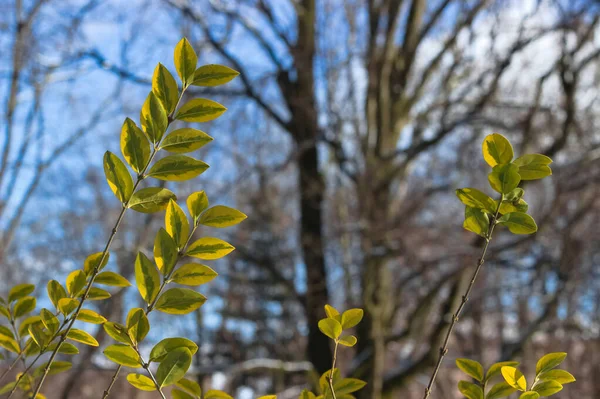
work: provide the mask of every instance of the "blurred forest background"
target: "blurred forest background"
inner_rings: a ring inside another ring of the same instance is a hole
[[[421,398],[445,328],[478,256],[480,242],[462,228],[463,207],[453,194],[458,186],[488,187],[479,148],[484,135],[499,131],[515,144],[515,153],[540,152],[555,159],[553,178],[529,184],[527,202],[541,230],[531,237],[497,233],[490,254],[454,339],[434,394],[435,399],[458,398],[453,359],[468,356],[488,365],[497,360],[520,359],[528,372],[545,351],[569,351],[565,367],[579,379],[558,395],[562,398],[600,398],[600,75],[600,2],[581,0],[0,0],[0,243],[1,291],[21,282],[37,283],[38,306],[48,306],[45,284],[50,277],[62,279],[89,254],[100,250],[120,209],[104,179],[101,163],[104,150],[119,152],[120,127],[126,115],[136,119],[158,61],[173,71],[172,48],[186,35],[199,54],[200,64],[222,63],[242,72],[234,82],[217,89],[193,88],[193,97],[207,95],[230,108],[220,120],[199,127],[217,139],[201,150],[201,158],[213,167],[176,191],[182,200],[192,191],[206,190],[212,202],[235,206],[250,216],[225,238],[238,248],[227,260],[210,264],[221,276],[202,288],[209,300],[196,314],[177,318],[154,314],[153,339],[184,334],[201,345],[192,369],[204,386],[225,390],[242,399],[266,392],[292,399],[332,362],[328,339],[316,329],[326,302],[341,308],[362,307],[367,311],[356,348],[342,351],[339,365],[344,373],[369,381],[360,398]],[[47,398],[95,398],[107,384],[114,367],[97,348],[84,347],[71,373],[51,378]],[[155,230],[163,223],[163,215],[129,214],[116,239],[109,267],[131,278],[135,253],[140,249],[150,253]],[[134,288],[119,293],[100,305],[104,315],[117,321],[138,299]],[[115,390],[123,398],[143,397],[122,378]],[[110,342],[101,329],[91,330],[102,344]]]

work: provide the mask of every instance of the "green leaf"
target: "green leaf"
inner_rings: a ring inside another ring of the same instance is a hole
[[[60,349],[58,351],[59,354],[74,355],[79,354],[80,352],[78,348],[72,344],[67,342],[63,342],[61,345]],[[50,345],[46,348],[45,352],[53,352],[56,348],[58,344],[59,343],[55,343]]]
[[[552,164],[552,159],[544,155],[538,154],[527,154],[515,159],[514,164],[519,167],[519,173],[521,176],[522,180],[533,180],[540,179],[552,175],[552,170],[548,165]]]
[[[482,147],[483,157],[490,167],[494,167],[499,164],[507,164],[512,160],[514,155],[512,146],[508,140],[502,135],[495,133],[496,134],[489,135],[484,139]]]
[[[499,223],[506,226],[514,234],[531,234],[537,232],[537,226],[533,218],[529,215],[525,213],[519,212],[512,212],[504,215],[498,219]]]
[[[517,390],[511,386],[506,382],[501,382],[496,384],[490,389],[485,398],[488,399],[498,399],[503,398],[509,396]],[[500,372],[500,370],[497,371]]]
[[[490,214],[493,215],[495,214],[497,206],[496,202],[486,194],[474,188],[464,188],[456,190],[457,196],[461,202],[467,206],[474,208],[481,209]]]
[[[185,87],[192,82],[197,62],[197,56],[193,48],[185,37],[175,46],[174,56],[174,60],[177,72]]]
[[[511,361],[507,361],[505,362],[498,362],[492,365],[489,369],[486,374],[485,379],[487,381],[499,374],[501,373],[501,368],[505,366],[516,367],[519,365],[519,362]]]
[[[151,304],[158,293],[160,287],[161,281],[159,273],[153,262],[148,259],[146,255],[139,251],[135,263],[135,272],[136,284],[141,296],[147,304]]]
[[[6,337],[12,339],[16,338],[15,337],[14,334],[8,327],[0,325],[0,337]]]
[[[69,292],[70,296],[74,297],[78,295],[82,289],[86,286],[87,281],[86,274],[81,270],[75,270],[68,275],[66,279],[66,283],[67,291]]]
[[[106,357],[110,360],[120,365],[128,367],[137,368],[141,366],[140,360],[138,355],[133,348],[127,345],[121,344],[115,344],[107,347],[103,352]]]
[[[131,340],[128,334],[126,327],[118,323],[109,322],[105,322],[103,325],[104,330],[108,335],[116,341],[127,344],[131,344]]]
[[[192,85],[197,86],[205,86],[212,87],[222,85],[227,83],[239,75],[240,73],[226,66],[215,64],[210,64],[199,67],[195,72],[193,78]]]
[[[15,286],[11,289],[10,289],[8,297],[8,302],[11,303],[28,295],[34,291],[35,287],[35,285],[31,284],[21,284]]]
[[[190,245],[187,250],[186,255],[189,256],[205,260],[215,260],[224,257],[235,249],[232,245],[220,239],[211,237],[204,237],[199,239]]]
[[[176,200],[176,195],[167,189],[158,187],[151,187],[138,190],[132,196],[128,205],[133,210],[144,213],[152,213],[164,210],[167,206],[170,200]]]
[[[138,373],[132,373],[127,375],[126,379],[134,387],[143,391],[155,391],[156,388],[153,382],[150,378]]]
[[[168,353],[164,360],[160,364],[156,372],[156,377],[158,384],[162,387],[172,385],[184,377],[191,364],[192,359],[192,355],[188,348],[180,347]]]
[[[200,160],[184,155],[170,155],[156,162],[150,170],[148,176],[162,180],[173,181],[182,181],[191,179],[196,177],[209,168],[209,165]]]
[[[175,389],[174,389],[171,391],[172,399],[194,399],[197,398],[193,396],[188,393],[181,390]]]
[[[305,389],[300,393],[300,395],[298,399],[315,399],[317,398],[314,393],[311,392]]]
[[[160,100],[153,92],[150,92],[143,105],[140,115],[140,119],[143,130],[152,143],[159,143],[167,128],[168,124],[168,120],[167,113]]]
[[[341,344],[348,347],[352,347],[357,343],[357,339],[356,337],[352,335],[347,335],[349,336],[344,336],[340,337],[339,342]]]
[[[154,258],[158,268],[165,276],[170,274],[174,267],[178,259],[178,254],[177,247],[172,237],[167,232],[165,229],[161,228],[157,233],[154,243]]]
[[[131,176],[125,164],[115,155],[109,151],[107,151],[104,156],[104,170],[107,182],[112,191],[119,200],[123,203],[127,202],[133,193],[133,186],[134,184]]]
[[[459,391],[468,399],[483,399],[483,391],[480,386],[470,382],[464,381],[459,381],[458,386]]]
[[[504,164],[495,166],[492,171],[488,176],[488,180],[492,188],[496,191],[502,194],[507,194],[516,188],[520,182],[521,178],[518,172],[518,167],[513,164]]]
[[[29,334],[28,329],[30,325],[42,322],[42,320],[40,316],[31,316],[24,319],[19,326],[18,330],[18,334],[20,337],[24,337]]]
[[[334,390],[337,395],[346,395],[357,391],[363,388],[367,383],[359,379],[353,378],[344,378],[337,381],[334,380]]]
[[[208,266],[200,264],[190,263],[182,266],[175,271],[171,278],[172,281],[178,284],[192,286],[196,286],[207,283],[214,279],[218,274]]]
[[[351,309],[344,311],[341,318],[341,323],[343,330],[351,328],[355,326],[362,320],[364,313],[362,309],[357,308]]]
[[[122,287],[128,287],[132,285],[126,278],[122,276],[117,273],[109,271],[105,271],[98,274],[93,282],[100,284],[111,286]]]
[[[179,93],[177,83],[171,74],[165,66],[160,63],[155,68],[152,80],[152,90],[161,102],[167,113],[170,114],[175,110],[179,97]]]
[[[29,334],[33,340],[40,348],[45,346],[50,338],[50,336],[45,333],[43,324],[38,322],[31,324],[28,328]]]
[[[58,305],[57,307],[58,309],[62,314],[67,315],[71,314],[77,308],[79,304],[79,300],[71,298],[63,298],[58,301]]]
[[[198,349],[197,344],[190,340],[186,338],[178,338],[167,338],[162,340],[153,347],[150,354],[150,358],[149,358],[151,362],[162,362],[165,358],[167,354],[178,348],[186,348],[190,351],[192,355],[196,353]]]
[[[150,147],[147,139],[142,130],[136,125],[134,121],[129,118],[127,118],[124,123],[121,130],[120,145],[122,153],[126,161],[132,168],[135,172],[140,173],[145,169],[150,157]]]
[[[501,368],[501,372],[506,382],[512,387],[521,391],[527,391],[527,384],[525,376],[520,372],[517,368],[509,366],[505,366]]]
[[[47,309],[43,308],[40,313],[41,318],[44,326],[48,329],[49,332],[53,334],[57,332],[59,328],[60,324],[60,322],[56,316],[51,312]]]
[[[540,358],[536,365],[536,375],[554,368],[561,364],[567,356],[567,353],[563,352],[557,352],[555,353],[551,353],[547,354]]]
[[[564,387],[559,382],[552,380],[544,381],[536,383],[532,389],[532,390],[538,393],[542,397],[546,396],[550,396],[561,391]]]
[[[67,361],[53,361],[50,366],[49,370],[48,375],[55,375],[67,371],[72,368],[72,363]],[[47,365],[40,365],[33,373],[33,377],[38,377],[42,375],[46,366]]]
[[[568,372],[564,370],[558,369],[553,369],[555,370],[550,370],[543,372],[538,375],[538,379],[544,381],[553,380],[563,385],[577,381],[574,376]]]
[[[489,229],[489,215],[480,209],[470,207],[466,205],[465,210],[465,219],[463,223],[463,228],[476,234],[483,237],[487,237]]]
[[[205,399],[233,399],[233,397],[222,391],[214,390],[210,390],[205,393],[204,398]]]
[[[335,340],[341,335],[342,331],[342,327],[339,322],[335,320],[330,318],[326,318],[319,321],[318,323],[318,327],[323,334],[332,339]]]
[[[20,352],[20,348],[18,343],[16,340],[9,338],[5,336],[0,336],[0,347],[1,347],[9,351],[14,353],[18,353]]]
[[[160,148],[173,153],[186,153],[194,151],[202,147],[213,140],[212,137],[202,131],[190,128],[182,128],[173,131],[165,137]]]
[[[15,305],[13,314],[15,319],[23,316],[29,313],[35,309],[36,305],[36,298],[34,297],[27,296],[18,300]]]
[[[184,212],[178,204],[174,201],[170,201],[165,214],[165,227],[167,232],[174,240],[178,249],[180,249],[184,247],[187,241],[190,229],[188,220]]]
[[[171,288],[163,293],[156,302],[156,309],[162,312],[170,314],[187,314],[197,309],[205,303],[206,297],[199,293],[190,289],[184,288]]]
[[[195,222],[199,217],[204,210],[208,208],[209,202],[207,197],[204,191],[199,191],[201,192],[196,192],[189,195],[186,201],[189,212]]]
[[[4,306],[0,305],[0,315],[4,316],[5,318],[10,319],[11,317],[10,312],[6,306]]]
[[[221,228],[232,226],[237,224],[247,218],[245,214],[236,209],[221,205],[217,205],[208,209],[201,214],[198,220],[199,223],[206,226]]]
[[[540,396],[537,392],[531,391],[530,391],[522,393],[519,397],[519,399],[538,399]]]
[[[521,188],[516,188],[504,196],[507,201],[514,201],[522,198],[524,194],[524,190]]]
[[[502,201],[502,203],[500,209],[500,214],[504,214],[516,212],[527,212],[528,208],[528,204],[522,199],[516,199],[513,201]]]
[[[128,332],[128,334],[134,344],[141,342],[145,338],[148,333],[150,329],[150,325],[147,317],[143,309],[139,308],[134,308],[129,311],[127,318],[126,325]]]
[[[104,252],[98,252],[93,254],[92,254],[87,257],[84,262],[84,266],[83,270],[88,276],[92,274],[96,268],[101,271],[108,263],[111,253],[107,252],[103,259]],[[100,264],[101,259],[102,263]]]
[[[484,378],[484,370],[482,365],[478,362],[473,360],[462,358],[458,358],[455,362],[458,368],[466,374],[478,381],[482,382]]]
[[[325,306],[324,304],[324,309],[327,316],[327,317],[336,319],[335,318],[339,315],[339,311],[332,306],[328,304],[326,304]],[[341,322],[341,318],[340,316],[340,320]]]
[[[81,309],[77,317],[77,320],[93,324],[102,324],[106,322],[106,318],[97,313],[96,312],[89,309]]]
[[[200,385],[196,382],[192,380],[184,378],[180,379],[177,383],[176,381],[176,386],[193,395],[198,398],[200,398],[202,393]]]
[[[176,115],[176,119],[188,122],[207,122],[216,119],[224,113],[227,109],[226,107],[212,100],[201,98],[190,100],[179,109]]]
[[[92,336],[84,330],[76,329],[71,329],[67,335],[67,339],[85,344],[91,346],[95,347],[99,345],[98,341]]]
[[[96,287],[92,287],[89,292],[87,298],[89,300],[102,300],[110,298],[111,296],[110,292],[107,291],[103,289]]]

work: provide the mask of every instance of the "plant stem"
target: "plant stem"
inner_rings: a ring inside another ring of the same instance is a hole
[[[162,398],[162,399],[166,399],[165,395],[164,394],[161,389],[161,387],[158,383],[155,377],[151,371],[149,365],[143,358],[137,347],[137,345],[135,345],[134,349],[138,355],[143,368],[144,368],[153,382],[157,390],[160,394]]]
[[[2,374],[1,376],[0,374],[0,382],[6,377],[19,361],[22,356],[25,349],[19,353],[17,357]]]
[[[335,366],[337,358],[337,352],[339,344],[338,338],[337,340],[336,338],[335,343],[332,366],[328,380],[329,380],[329,385],[331,390],[332,396],[333,399],[336,399],[336,397],[333,384],[333,376],[335,368]]]
[[[490,223],[486,236],[484,237],[486,241],[476,267],[469,284],[456,311],[452,316],[452,320],[449,326],[442,346],[439,351],[439,357],[427,387],[424,394],[423,399],[428,399],[432,391],[433,385],[436,379],[442,364],[444,358],[448,351],[448,347],[449,341],[455,326],[457,323],[468,300],[475,283],[478,275],[485,261],[485,258],[500,211],[500,207],[504,198],[503,194],[498,203],[496,211]]]

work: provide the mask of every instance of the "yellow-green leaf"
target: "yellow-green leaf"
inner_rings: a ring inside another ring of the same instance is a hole
[[[484,377],[484,371],[483,367],[479,362],[472,360],[464,358],[458,358],[455,362],[458,368],[466,374],[471,377],[480,382],[482,382]]]
[[[4,336],[0,336],[0,347],[1,347],[11,352],[15,353],[19,353],[20,351],[19,345],[17,341],[14,339]]]
[[[344,336],[340,337],[339,342],[341,344],[348,347],[352,347],[357,343],[357,339],[356,337],[352,335],[347,335],[349,336]]]
[[[212,100],[201,98],[196,99],[192,99],[182,106],[177,112],[176,119],[188,122],[206,122],[214,120],[223,114],[227,109],[226,107]]]
[[[152,90],[161,102],[168,114],[170,114],[174,111],[178,101],[179,95],[178,87],[176,81],[166,67],[160,63],[155,68],[152,80]]]
[[[99,346],[98,341],[92,336],[84,330],[76,329],[71,329],[67,335],[67,339],[85,344],[91,346]]]
[[[133,193],[133,181],[131,176],[124,163],[114,154],[109,151],[107,151],[104,156],[104,172],[109,186],[117,198],[123,203],[127,202]]]
[[[488,399],[497,399],[504,398],[513,394],[517,390],[511,386],[506,382],[501,382],[496,384],[490,389],[485,398]],[[497,371],[500,372],[500,370]]]
[[[120,365],[128,367],[137,368],[141,366],[138,354],[136,353],[134,349],[127,345],[121,344],[115,344],[107,347],[103,352],[106,357],[110,360]]]
[[[458,386],[459,391],[468,399],[483,399],[483,391],[481,387],[473,383],[465,381],[459,381]]]
[[[87,298],[89,300],[102,300],[107,299],[111,297],[111,293],[103,289],[96,287],[92,287],[89,291]]]
[[[116,341],[126,344],[131,344],[131,340],[128,334],[126,327],[118,323],[109,322],[105,322],[103,325],[105,332],[112,338]]]
[[[98,252],[93,254],[92,254],[87,257],[84,262],[84,266],[83,270],[88,276],[92,274],[97,266],[97,270],[102,270],[106,266],[108,262],[111,254],[107,252],[103,259],[103,252]]]
[[[174,389],[171,391],[172,399],[196,399],[196,397],[184,391],[176,389]]]
[[[215,260],[224,257],[235,249],[232,245],[220,239],[211,237],[203,237],[194,242],[188,247],[186,255],[197,258],[207,260]]]
[[[483,237],[487,236],[489,228],[489,215],[480,209],[474,208],[466,205],[465,210],[465,219],[463,223],[463,228],[474,233]]]
[[[544,155],[538,154],[528,154],[517,158],[513,163],[519,167],[519,173],[521,176],[522,180],[533,180],[540,179],[552,175],[552,170],[548,165],[552,164],[552,159]]]
[[[184,288],[171,288],[163,293],[156,302],[156,309],[165,313],[172,314],[187,314],[197,309],[205,303],[206,297],[199,293],[190,289]]]
[[[335,318],[339,315],[339,311],[332,306],[328,304],[324,305],[325,312],[327,316],[327,317],[336,319]]]
[[[168,120],[167,113],[161,102],[154,92],[150,92],[143,105],[140,115],[140,119],[143,130],[152,143],[159,143],[167,128],[168,124]]]
[[[500,209],[500,214],[505,214],[515,212],[527,212],[528,208],[528,203],[521,198],[510,201],[502,201]]]
[[[314,393],[311,392],[305,389],[300,393],[299,399],[315,399],[317,398]]]
[[[162,180],[173,181],[182,181],[191,179],[196,177],[209,168],[209,165],[200,160],[184,155],[170,155],[156,162],[149,171],[148,176]]]
[[[152,302],[157,294],[161,283],[159,272],[153,262],[148,259],[146,255],[139,251],[135,263],[135,272],[136,284],[141,296],[148,304]]]
[[[529,215],[525,213],[519,212],[512,212],[504,215],[498,219],[498,222],[508,227],[509,230],[514,234],[531,234],[537,232],[537,226],[533,218]]]
[[[194,151],[202,147],[213,140],[212,137],[202,131],[190,128],[181,128],[174,131],[167,135],[161,144],[161,149],[175,153],[186,153]]]
[[[77,317],[77,320],[93,324],[102,324],[106,322],[106,318],[102,316],[96,312],[89,309],[81,309]]]
[[[195,72],[193,78],[192,85],[199,86],[205,86],[212,87],[222,85],[230,81],[239,75],[240,73],[226,66],[215,64],[210,64],[199,67]]]
[[[233,397],[226,393],[222,391],[214,390],[210,390],[205,393],[204,398],[205,399],[233,399]]]
[[[41,317],[36,315],[32,316],[30,316],[24,319],[19,326],[18,331],[19,337],[23,337],[29,334],[28,329],[30,325],[42,322]]]
[[[127,117],[122,127],[120,141],[120,145],[122,153],[126,161],[132,168],[135,172],[140,173],[144,170],[149,160],[150,154],[150,147],[147,139],[142,130],[136,125],[134,121]]]
[[[15,301],[28,295],[34,291],[35,287],[35,285],[31,284],[19,284],[21,285],[17,285],[10,289],[8,297],[8,301],[9,303]]]
[[[86,275],[82,270],[75,270],[68,275],[66,279],[66,286],[69,293],[71,297],[77,296],[80,292],[86,285],[87,280]]]
[[[43,324],[48,330],[49,332],[53,334],[57,332],[60,325],[60,322],[56,316],[51,312],[47,309],[43,308],[40,313],[40,316],[42,320]]]
[[[154,243],[154,258],[158,268],[165,276],[170,274],[174,267],[178,259],[178,254],[177,247],[173,238],[169,235],[165,229],[161,228],[157,233]]]
[[[516,367],[519,365],[519,362],[511,361],[507,361],[505,362],[498,362],[492,365],[488,370],[486,374],[485,379],[486,381],[500,374],[501,372],[501,368],[505,366]]]
[[[502,375],[507,383],[514,388],[523,391],[527,391],[527,384],[525,376],[520,372],[517,368],[509,366],[503,366],[501,370]]]
[[[341,397],[345,397],[345,395],[355,392],[363,388],[367,383],[359,379],[353,378],[344,378],[336,379],[334,373],[334,391]]]
[[[158,384],[162,387],[172,385],[184,377],[191,364],[192,358],[191,352],[186,348],[177,348],[167,354],[164,360],[160,364],[156,372],[156,377]]]
[[[150,325],[147,317],[143,309],[139,308],[134,308],[129,311],[127,318],[126,326],[128,331],[128,334],[134,344],[141,342],[145,338],[148,333],[150,329]]]
[[[142,213],[152,213],[164,210],[167,206],[170,200],[176,200],[176,195],[167,189],[158,187],[151,187],[138,190],[132,196],[129,202],[129,208]]]
[[[550,396],[561,391],[564,387],[559,382],[552,380],[544,381],[536,383],[532,389],[532,390],[538,393],[542,397],[546,396]]]
[[[150,358],[149,358],[151,362],[162,362],[168,353],[178,348],[186,348],[190,351],[192,355],[196,353],[198,349],[197,344],[190,340],[186,338],[176,337],[178,338],[167,338],[162,340],[153,347],[150,354]]]
[[[204,210],[208,208],[209,204],[208,197],[204,191],[199,191],[201,192],[196,192],[189,195],[186,201],[189,212],[195,222]]]
[[[177,72],[185,87],[192,82],[197,63],[197,56],[193,48],[187,39],[188,38],[183,38],[177,44],[174,51],[174,61]]]
[[[191,286],[196,286],[207,283],[215,278],[218,274],[208,266],[200,264],[190,263],[191,264],[186,264],[178,268],[174,273],[171,278],[172,281],[179,284]]]
[[[45,346],[48,341],[50,337],[49,334],[44,331],[44,327],[43,323],[40,322],[32,324],[28,327],[29,334],[33,340],[40,348]]]
[[[474,188],[464,188],[456,190],[456,194],[463,204],[470,207],[481,209],[490,214],[494,215],[496,211],[497,204],[494,200],[484,193]]]
[[[14,314],[14,318],[18,318],[23,316],[29,313],[35,309],[36,305],[36,298],[34,297],[27,296],[18,300],[15,304],[13,314]]]
[[[55,375],[69,370],[72,366],[71,362],[65,361],[53,361],[49,368],[48,375]],[[46,366],[47,365],[42,365],[35,369],[32,375],[35,377],[38,377],[42,375]]]
[[[538,399],[540,396],[537,392],[533,391],[523,392],[519,397],[519,399]]]
[[[555,353],[551,353],[547,354],[540,358],[536,365],[536,374],[538,374],[552,369],[556,367],[562,363],[567,356],[567,353],[563,352],[557,352]]]
[[[538,375],[538,379],[544,381],[553,380],[563,385],[570,383],[572,383],[576,381],[575,377],[570,373],[564,370],[558,369],[553,369],[555,370],[550,370],[543,372]]]
[[[512,146],[508,140],[502,135],[495,133],[496,134],[489,135],[484,139],[482,147],[483,157],[489,166],[493,167],[499,164],[507,164],[512,160],[514,155]]]
[[[187,241],[190,229],[188,220],[184,212],[178,204],[174,201],[170,201],[165,214],[165,227],[167,232],[173,239],[178,249],[183,248]]]
[[[342,331],[342,326],[338,321],[331,318],[327,318],[319,321],[318,326],[321,332],[330,338],[335,340],[341,335]]]
[[[362,319],[364,314],[363,310],[358,308],[349,309],[343,312],[341,319],[341,325],[343,329],[348,329],[353,327],[357,325]]]
[[[180,379],[177,383],[176,381],[176,386],[193,395],[198,398],[200,398],[202,393],[200,385],[196,382],[192,380],[184,378]],[[195,351],[191,353],[195,353]]]
[[[8,327],[0,325],[0,337],[7,337],[13,339],[15,338],[14,334]]]
[[[79,300],[71,298],[63,298],[58,301],[58,305],[57,307],[59,311],[65,315],[69,315],[70,314],[77,308],[79,304]]]
[[[79,349],[75,346],[72,344],[67,342],[63,342],[60,347],[60,348],[57,353],[68,355],[75,355],[80,353]],[[46,348],[45,352],[53,352],[56,348],[58,344],[59,343],[55,343],[50,345]]]
[[[150,378],[138,373],[130,373],[126,378],[129,383],[136,388],[145,391],[155,391],[156,388],[153,382]]]
[[[488,180],[492,188],[496,191],[502,194],[507,194],[516,188],[520,182],[521,178],[518,172],[519,168],[513,164],[504,164],[495,166],[492,171],[488,176]]]
[[[201,214],[198,220],[199,223],[206,226],[221,228],[232,226],[239,223],[248,217],[245,214],[236,209],[221,205],[217,205],[208,209]]]
[[[127,287],[131,285],[131,284],[126,278],[122,276],[117,273],[109,271],[105,271],[98,274],[93,282],[100,284],[111,286],[122,287]]]

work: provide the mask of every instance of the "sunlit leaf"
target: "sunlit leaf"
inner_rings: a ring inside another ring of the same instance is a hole
[[[220,116],[228,109],[217,102],[207,99],[199,98],[197,99],[192,99],[182,106],[177,112],[176,119],[188,122],[208,122],[218,118]]]
[[[156,303],[156,309],[162,312],[170,314],[187,314],[197,309],[205,303],[206,297],[199,293],[190,289],[184,288],[172,288],[162,293]]]
[[[492,365],[488,370],[486,374],[485,379],[486,381],[498,375],[500,375],[501,371],[501,368],[505,366],[516,367],[519,365],[519,362],[511,361],[508,361],[504,362],[498,362]]]
[[[563,388],[562,384],[556,381],[552,380],[545,381],[539,382],[531,389],[536,392],[543,397],[545,396],[549,396],[560,392]]]
[[[326,318],[319,321],[318,326],[321,332],[330,338],[335,340],[341,335],[342,331],[342,327],[339,322],[335,320],[330,318]]]
[[[106,266],[108,262],[111,254],[107,252],[103,258],[104,252],[98,252],[93,254],[92,254],[87,257],[84,262],[84,266],[83,270],[88,276],[92,274],[96,268],[99,270],[101,270]]]
[[[208,208],[209,202],[205,192],[201,190],[200,192],[196,192],[189,195],[186,201],[187,206],[190,214],[195,222],[204,210]]]
[[[468,399],[483,399],[483,392],[482,388],[478,385],[470,382],[464,381],[459,381],[458,386],[459,391]]]
[[[34,291],[35,287],[35,285],[31,284],[19,284],[21,285],[17,285],[10,289],[8,296],[8,302],[13,302],[28,295]]]
[[[513,164],[503,164],[495,166],[492,171],[488,176],[488,180],[492,188],[496,191],[502,194],[506,194],[509,193],[517,187],[521,180],[521,178],[518,172],[519,168]]]
[[[487,237],[489,228],[489,215],[480,209],[470,207],[466,205],[465,210],[465,219],[463,223],[463,228],[474,233],[483,237]]]
[[[456,190],[456,194],[463,204],[470,207],[474,208],[481,209],[490,214],[494,215],[496,211],[497,204],[494,200],[484,193],[474,188],[464,188]]]
[[[116,341],[121,343],[130,344],[131,340],[128,334],[126,327],[118,323],[109,322],[105,322],[103,325],[105,332],[112,338]]]
[[[68,275],[66,279],[66,284],[67,290],[72,297],[77,296],[80,292],[86,285],[87,280],[86,275],[82,270],[75,270]]]
[[[139,251],[135,263],[135,272],[136,284],[141,296],[148,304],[152,302],[157,294],[161,283],[159,272],[153,262],[148,259],[146,255]]]
[[[487,394],[485,398],[488,399],[497,399],[504,398],[513,394],[517,390],[511,386],[506,382],[501,382],[492,386],[492,387]],[[497,371],[500,372],[500,370]]]
[[[529,215],[525,213],[519,212],[514,212],[502,216],[498,220],[499,223],[506,226],[514,234],[531,234],[537,232],[537,226],[533,218]]]
[[[202,393],[200,385],[195,381],[189,379],[183,378],[182,379],[177,382],[176,381],[176,386],[181,389],[187,392],[188,392],[198,398],[200,398]],[[195,351],[191,353],[195,353]]]
[[[76,329],[72,328],[67,335],[67,339],[85,344],[91,346],[99,346],[98,341],[92,336],[84,330]]]
[[[122,276],[117,273],[109,271],[105,271],[98,274],[93,282],[100,284],[111,286],[122,287],[127,287],[131,285],[131,284],[126,278]]]
[[[47,289],[48,295],[50,299],[54,306],[58,309],[58,304],[59,300],[67,297],[68,296],[65,289],[63,287],[58,281],[54,280],[50,280],[47,285]]]
[[[155,362],[162,362],[168,353],[178,348],[186,348],[190,351],[192,355],[196,353],[198,349],[197,344],[190,340],[186,338],[176,337],[178,338],[165,338],[155,345],[151,351],[150,356],[150,361]]]
[[[170,200],[176,200],[176,197],[174,193],[167,189],[158,187],[150,187],[148,188],[140,189],[133,194],[129,202],[129,207],[136,211],[144,213],[152,213],[164,210],[167,206]]]
[[[148,176],[162,180],[173,181],[182,181],[191,179],[197,177],[210,167],[209,165],[200,160],[184,155],[170,155],[156,162],[149,171]]]
[[[155,391],[156,388],[153,382],[150,378],[138,373],[132,373],[127,375],[126,379],[134,387],[143,391]]]
[[[187,39],[188,38],[183,38],[177,44],[174,51],[174,59],[176,70],[185,87],[192,82],[197,63],[197,56],[193,48]]]
[[[165,214],[165,227],[167,232],[173,239],[179,249],[183,248],[187,241],[190,229],[188,220],[184,212],[178,204],[174,201],[170,201]]]
[[[222,85],[230,81],[240,74],[236,71],[226,66],[215,64],[210,64],[199,67],[195,72],[193,76],[193,80],[191,84],[197,86],[207,86],[212,87]]]
[[[191,352],[186,347],[180,347],[168,353],[164,360],[160,363],[156,372],[156,379],[160,387],[172,385],[184,377],[191,364],[192,358]]]
[[[555,370],[550,370],[543,372],[538,375],[538,379],[544,381],[553,380],[563,385],[570,383],[572,383],[576,381],[575,377],[570,373],[564,370],[558,369],[553,369]]]
[[[40,316],[42,320],[43,324],[48,330],[49,332],[53,334],[57,332],[59,328],[60,324],[60,322],[56,316],[50,311],[49,310],[44,308],[40,312]]]
[[[127,202],[133,193],[133,186],[134,184],[131,176],[125,164],[115,155],[109,151],[107,151],[104,156],[104,172],[109,186],[117,198],[123,203]]]
[[[154,243],[154,258],[158,268],[165,276],[170,274],[174,267],[178,259],[178,254],[177,247],[172,237],[167,232],[165,229],[161,228],[157,233]]]
[[[71,314],[77,308],[79,304],[79,300],[71,298],[63,298],[58,301],[58,309],[62,314],[67,315]]]
[[[137,368],[141,366],[139,356],[134,349],[127,345],[121,344],[115,344],[107,347],[103,352],[106,357],[110,360],[120,365],[128,367]]]
[[[143,171],[147,164],[150,157],[150,146],[146,137],[140,128],[135,123],[132,119],[127,118],[124,123],[121,130],[120,146],[123,155],[126,161],[132,168],[135,172],[140,173]]]
[[[15,305],[13,312],[14,318],[18,318],[23,316],[29,313],[35,309],[37,301],[35,297],[26,296],[18,300]]]
[[[143,105],[140,115],[140,119],[143,130],[152,143],[159,143],[167,128],[168,122],[167,113],[159,98],[152,92],[150,92]]]
[[[175,153],[188,153],[197,150],[213,140],[212,137],[202,131],[190,128],[182,128],[173,131],[165,137],[161,144],[161,149]]]
[[[533,391],[523,392],[519,397],[519,399],[538,399],[540,396],[537,392]]]
[[[198,220],[199,223],[206,226],[221,228],[232,226],[237,224],[247,218],[245,214],[236,209],[221,205],[217,205],[208,209],[201,214]]]
[[[540,358],[536,365],[536,374],[538,374],[552,369],[556,367],[562,363],[567,356],[567,353],[563,352],[557,352],[555,353],[551,353],[547,354]]]
[[[341,319],[341,324],[343,329],[348,329],[353,327],[357,325],[362,319],[364,314],[363,310],[358,308],[349,309],[343,312]]]
[[[147,317],[143,309],[139,308],[134,308],[129,311],[127,318],[126,325],[128,332],[128,334],[134,344],[141,342],[145,338],[148,333],[150,329],[150,325]]]
[[[552,159],[544,155],[538,154],[528,154],[517,158],[513,163],[519,167],[519,173],[521,176],[522,180],[533,180],[540,179],[552,175],[552,170],[548,165],[552,164]]]
[[[482,382],[484,378],[484,370],[482,365],[478,362],[473,360],[462,358],[458,358],[455,362],[458,368],[466,374],[476,380]]]
[[[152,80],[152,90],[161,102],[167,113],[170,114],[174,111],[178,101],[179,95],[178,87],[176,81],[166,67],[160,63],[155,68]]]
[[[232,245],[220,239],[211,237],[204,237],[197,240],[188,247],[186,254],[188,256],[206,260],[215,260],[224,257],[235,249]]]
[[[215,278],[218,274],[208,266],[200,264],[190,263],[191,264],[186,264],[178,268],[174,273],[171,278],[172,281],[179,284],[191,286],[196,286],[207,283]]]
[[[81,309],[77,317],[77,320],[93,324],[102,324],[106,322],[106,318],[97,313],[96,312],[89,309]]]
[[[509,141],[502,135],[496,133],[488,136],[484,140],[482,146],[483,157],[489,166],[493,167],[499,164],[507,164],[512,160],[514,155],[512,147]]]
[[[103,289],[96,287],[92,287],[89,291],[87,298],[89,300],[102,300],[107,299],[111,297],[111,293]]]
[[[507,383],[514,388],[523,391],[527,391],[527,384],[525,376],[520,372],[517,368],[509,366],[503,366],[501,370],[502,375]]]
[[[356,337],[352,335],[347,335],[349,336],[344,336],[340,337],[339,342],[341,344],[348,347],[352,347],[357,343],[357,339]]]

